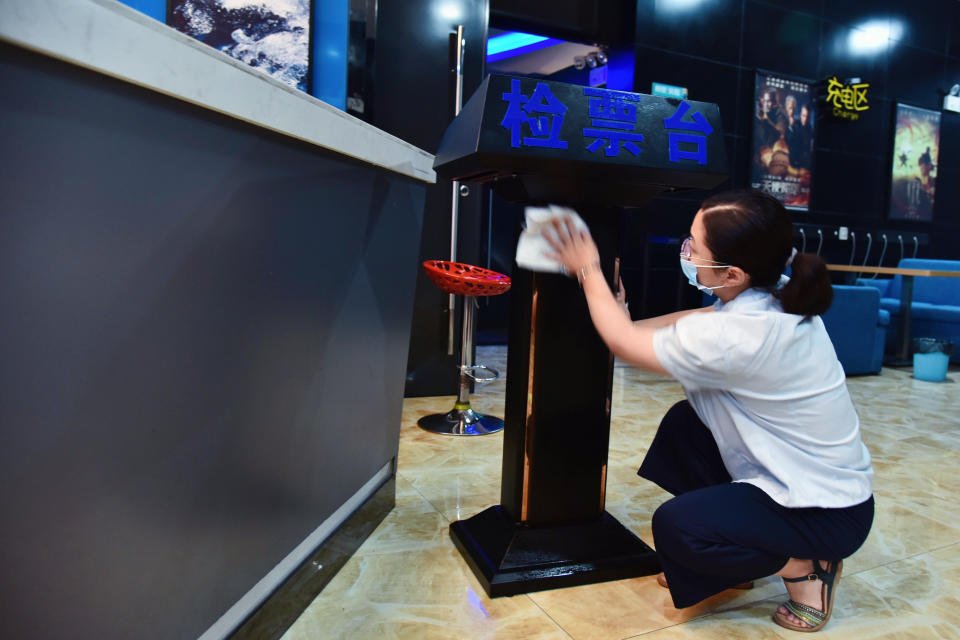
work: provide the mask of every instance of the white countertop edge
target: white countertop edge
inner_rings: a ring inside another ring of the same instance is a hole
[[[252,68],[115,0],[3,0],[0,4],[0,39],[158,92],[317,146],[427,182],[435,182],[433,155]]]

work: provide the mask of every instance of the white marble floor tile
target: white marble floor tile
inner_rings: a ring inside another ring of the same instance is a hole
[[[667,592],[647,577],[492,599],[488,598],[449,539],[449,524],[499,502],[503,434],[466,438],[432,435],[415,426],[419,416],[451,409],[453,397],[406,399],[400,441],[396,507],[292,628],[284,640],[315,638],[570,638],[587,640],[641,638],[660,640],[679,638],[795,638],[797,634],[772,624],[769,616],[786,595],[780,579],[762,579],[752,591],[728,591],[688,609],[674,610]],[[833,618],[819,638],[868,639],[960,638],[960,434],[960,387],[955,383],[929,383],[912,379],[910,369],[884,369],[881,375],[850,378],[847,383],[861,418],[863,437],[875,461],[877,513],[873,529],[863,548],[846,562]],[[607,511],[650,544],[650,515],[669,495],[635,475],[664,411],[684,397],[681,388],[669,378],[635,370],[618,362],[615,367],[607,484]],[[504,347],[479,347],[477,361],[501,370],[501,380],[479,388],[473,398],[474,408],[502,417],[506,361]],[[949,377],[960,382],[960,371],[953,369]]]

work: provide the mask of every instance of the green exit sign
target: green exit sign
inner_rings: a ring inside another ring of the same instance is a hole
[[[688,96],[688,91],[686,87],[677,86],[655,82],[652,82],[652,95],[671,98],[686,99]]]

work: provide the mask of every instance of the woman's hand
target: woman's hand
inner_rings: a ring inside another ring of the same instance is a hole
[[[588,230],[584,229],[577,229],[572,219],[567,217],[552,221],[554,234],[547,233],[543,234],[553,251],[548,257],[561,262],[568,273],[576,275],[595,265],[599,266],[599,254],[596,246]]]

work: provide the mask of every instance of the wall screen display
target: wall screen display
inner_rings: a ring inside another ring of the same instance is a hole
[[[289,85],[304,91],[308,90],[309,53],[311,0],[168,0],[167,24],[225,53],[232,57]]]
[[[751,152],[751,186],[777,197],[787,208],[805,210],[809,207],[816,105],[812,84],[764,72],[756,72],[755,96]]]
[[[891,187],[888,217],[895,219],[928,221],[932,220],[939,152],[940,112],[898,103],[896,110],[893,155],[891,173]]]

